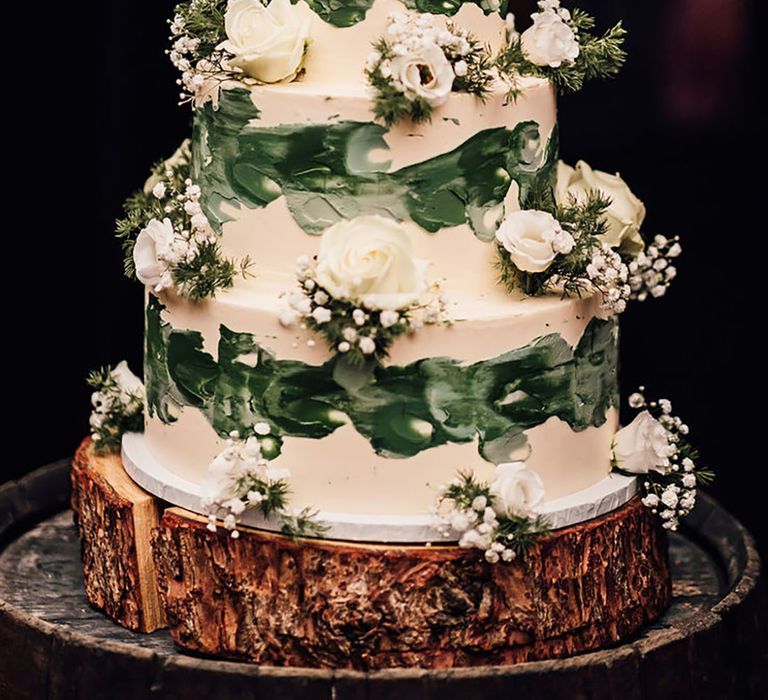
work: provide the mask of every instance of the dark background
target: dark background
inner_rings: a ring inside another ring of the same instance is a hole
[[[560,99],[561,153],[568,163],[583,158],[596,168],[619,171],[648,207],[645,232],[681,235],[684,248],[678,278],[666,298],[633,305],[622,318],[622,383],[624,395],[644,383],[651,395],[668,397],[692,428],[692,439],[719,476],[711,491],[756,534],[765,553],[768,540],[764,479],[766,430],[761,398],[765,362],[764,307],[757,308],[757,287],[763,276],[766,232],[757,191],[765,189],[758,149],[762,119],[757,112],[756,6],[745,0],[582,0],[580,6],[597,14],[602,29],[622,17],[628,29],[630,59],[619,78]],[[12,352],[3,372],[7,431],[1,480],[15,478],[36,467],[71,453],[88,430],[89,392],[84,382],[88,369],[127,358],[136,372],[140,370],[142,338],[142,289],[122,276],[120,247],[111,234],[124,197],[143,183],[152,162],[171,153],[189,132],[190,109],[176,105],[175,73],[164,54],[172,1],[11,3],[11,21],[3,28],[14,67],[11,85],[3,85],[5,109],[14,122],[6,133],[12,156],[4,171],[12,186],[3,203],[12,220],[2,228],[5,307],[11,314],[3,345]]]

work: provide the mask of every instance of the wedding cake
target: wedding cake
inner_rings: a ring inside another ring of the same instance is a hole
[[[676,273],[677,239],[644,235],[645,207],[618,175],[558,161],[557,96],[618,72],[624,60],[622,25],[597,32],[593,18],[556,0],[541,0],[528,20],[507,0],[452,1],[414,0],[228,0],[190,0],[175,9],[170,57],[180,71],[181,99],[193,113],[192,134],[171,158],[159,163],[118,224],[129,274],[145,285],[146,330],[143,384],[123,365],[94,374],[93,449],[119,452],[129,477],[164,502],[204,516],[216,536],[236,539],[255,528],[300,538],[461,548],[497,572],[513,571],[539,537],[587,524],[639,498],[669,530],[694,506],[696,481],[705,477],[667,400],[648,401],[641,390],[628,397],[639,415],[619,432],[618,317],[635,302],[663,296]]]

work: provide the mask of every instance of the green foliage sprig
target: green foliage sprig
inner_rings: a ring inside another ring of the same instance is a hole
[[[188,252],[168,264],[174,286],[178,294],[195,303],[213,296],[219,291],[231,288],[237,276],[246,276],[252,263],[247,256],[239,260],[224,258],[218,239],[206,222],[201,226],[190,212],[199,210],[198,200],[201,194],[190,178],[191,167],[189,143],[185,141],[172,158],[154,165],[144,188],[131,194],[124,204],[124,217],[116,221],[116,235],[122,242],[125,275],[132,278],[136,275],[133,254],[138,235],[153,221],[169,220],[180,244]]]
[[[408,332],[415,331],[425,323],[430,324],[447,321],[445,306],[437,286],[433,286],[421,299],[406,307],[395,309],[370,309],[357,300],[336,298],[316,281],[314,273],[315,261],[307,261],[298,268],[298,279],[301,291],[288,299],[293,311],[301,316],[304,323],[323,338],[330,349],[345,358],[346,362],[353,367],[360,367],[371,361],[380,362],[388,357],[389,350],[396,339]]]
[[[495,498],[488,483],[478,481],[470,471],[462,471],[454,481],[443,490],[438,499],[438,514],[443,509],[442,517],[446,525],[446,531],[450,530],[452,522],[456,522],[455,513],[459,513],[459,519],[467,523],[462,538],[462,546],[475,546],[485,550],[485,559],[492,563],[499,561],[508,562],[525,555],[537,538],[550,532],[549,525],[544,517],[537,515],[531,517],[514,515],[499,515],[494,509]],[[449,507],[445,513],[445,505]]]
[[[144,428],[143,416],[144,392],[139,380],[131,375],[124,362],[116,368],[103,367],[89,373],[86,384],[94,390],[91,399],[93,408],[90,419],[92,442],[95,454],[106,454],[119,452],[123,434],[127,432],[143,432]],[[132,379],[131,386],[121,383],[122,372],[127,373]]]
[[[500,282],[508,291],[519,290],[531,296],[540,295],[557,287],[561,289],[564,296],[571,295],[579,296],[595,287],[587,276],[587,268],[598,250],[602,248],[600,238],[606,231],[605,214],[611,200],[598,191],[591,191],[583,203],[572,198],[566,206],[556,205],[551,194],[533,193],[526,203],[526,208],[548,211],[573,238],[574,245],[570,253],[558,255],[547,269],[541,272],[529,272],[518,269],[512,261],[508,253],[501,244],[497,245],[497,266]]]
[[[647,472],[641,473],[628,471],[620,466],[616,456],[617,442],[621,433],[617,434],[612,450],[612,470],[620,474],[638,477],[643,503],[661,518],[663,527],[670,530],[677,530],[680,519],[689,514],[695,505],[698,486],[710,485],[716,476],[713,470],[699,466],[700,454],[688,440],[689,428],[679,417],[672,414],[672,405],[669,400],[647,401],[642,386],[640,390],[630,395],[629,402],[631,407],[648,413],[663,429],[664,440],[667,444],[665,457],[656,456],[660,464],[648,465]],[[653,449],[648,449],[644,444],[640,447],[646,454],[657,452],[658,435],[656,434]],[[633,429],[631,424],[623,430]]]
[[[218,51],[217,47],[227,39],[224,19],[228,4],[228,0],[192,0],[175,5],[174,17],[170,24],[174,35],[185,36],[194,41],[194,49],[190,51],[188,56],[191,61],[209,60]]]
[[[420,95],[407,95],[389,72],[390,63],[396,56],[395,44],[386,39],[380,39],[373,46],[374,51],[364,72],[375,92],[373,111],[375,116],[389,127],[407,117],[415,123],[429,122],[435,107]],[[452,39],[439,45],[455,74],[452,85],[452,92],[462,92],[470,94],[484,101],[490,92],[495,78],[494,63],[490,49],[467,31],[449,23],[447,29]],[[428,15],[409,16],[407,27],[412,27],[410,23]]]
[[[609,78],[617,74],[626,61],[626,53],[623,47],[626,31],[620,22],[598,37],[592,31],[595,26],[595,18],[582,10],[575,7],[568,22],[576,34],[579,44],[579,54],[574,62],[565,62],[557,68],[533,64],[526,56],[521,44],[519,35],[515,35],[495,58],[494,64],[500,75],[509,84],[508,99],[515,100],[521,94],[517,78],[521,75],[548,79],[560,93],[578,92],[582,89],[586,81]]]
[[[215,532],[217,528],[217,518],[224,512],[223,524],[234,539],[240,536],[237,527],[239,516],[248,509],[256,510],[266,519],[276,519],[283,533],[295,538],[302,537],[321,536],[328,528],[315,520],[317,512],[307,508],[297,512],[289,508],[290,489],[287,479],[279,475],[286,470],[273,471],[268,460],[262,452],[262,446],[269,448],[274,439],[266,436],[271,429],[265,422],[254,426],[251,435],[243,440],[237,432],[232,433],[224,449],[211,464],[209,474],[213,474],[216,493],[211,493],[205,478],[203,487],[206,494],[202,499],[202,505],[208,513],[208,529]]]

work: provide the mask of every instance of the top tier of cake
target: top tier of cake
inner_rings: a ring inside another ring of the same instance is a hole
[[[193,158],[207,217],[222,234],[223,252],[238,259],[247,255],[255,262],[252,276],[237,285],[262,292],[292,285],[295,258],[317,253],[321,233],[335,222],[367,214],[380,214],[405,222],[412,234],[415,255],[430,262],[430,279],[440,282],[447,293],[492,294],[496,288],[492,240],[504,213],[519,208],[521,192],[537,178],[553,179],[557,155],[555,94],[546,80],[521,79],[519,97],[510,102],[505,85],[495,85],[483,101],[470,94],[453,92],[425,124],[402,121],[388,128],[375,121],[372,90],[365,81],[365,64],[374,42],[386,34],[390,14],[409,10],[398,0],[376,0],[354,25],[342,27],[326,22],[301,0],[296,9],[309,18],[311,38],[303,72],[295,82],[247,87],[232,83],[217,87],[196,110]],[[485,14],[478,5],[464,3],[452,17],[438,15],[436,21],[466,28],[495,51],[504,39],[505,23],[498,13]],[[439,12],[440,8],[422,7],[418,9]]]

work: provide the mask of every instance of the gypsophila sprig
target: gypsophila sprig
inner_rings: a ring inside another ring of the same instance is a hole
[[[595,19],[587,13],[579,9],[571,11],[561,7],[559,0],[543,0],[538,3],[539,10],[531,15],[534,24],[521,34],[516,31],[512,16],[508,15],[507,44],[495,58],[494,63],[501,77],[509,86],[509,98],[515,100],[520,92],[518,77],[525,76],[544,78],[551,81],[561,93],[580,91],[586,81],[611,77],[618,73],[626,59],[623,43],[626,33],[620,22],[600,36],[594,35]]]
[[[264,421],[254,425],[249,436],[244,438],[236,431],[230,434],[224,448],[211,462],[203,479],[201,504],[208,514],[208,529],[216,533],[218,519],[222,520],[224,528],[230,532],[232,538],[239,538],[237,527],[241,514],[250,509],[259,511],[264,518],[275,520],[282,531],[293,537],[322,535],[325,530],[324,526],[314,520],[314,512],[307,508],[298,512],[290,509],[288,503],[290,491],[288,481],[290,474],[288,470],[275,467],[265,455],[273,450],[274,439],[271,435],[271,426]]]
[[[143,189],[131,195],[124,204],[124,217],[116,222],[116,234],[122,241],[125,274],[134,277],[157,293],[173,287],[178,294],[195,302],[215,295],[217,291],[230,288],[236,277],[246,275],[251,262],[247,257],[236,261],[223,257],[218,238],[210,226],[200,204],[201,190],[190,178],[190,155],[189,144],[186,140],[172,158],[153,166],[152,172]]]
[[[490,51],[469,32],[450,23],[444,28],[433,15],[395,13],[390,16],[386,37],[374,43],[374,49],[367,59],[365,74],[375,93],[373,108],[375,116],[389,126],[407,117],[417,123],[429,120],[434,109],[445,104],[451,92],[466,92],[483,100],[487,96],[495,77]]]
[[[631,290],[631,298],[640,301],[645,301],[649,296],[656,298],[663,296],[678,273],[673,261],[683,252],[677,236],[672,239],[657,235],[654,239],[652,244],[633,258],[629,259],[627,263],[629,274],[628,282]]]
[[[173,19],[169,20],[172,46],[167,52],[172,63],[179,71],[181,75],[177,82],[183,88],[179,98],[182,102],[191,100],[200,93],[208,81],[212,81],[211,87],[217,86],[220,82],[228,77],[227,61],[230,56],[219,47],[226,39],[224,16],[227,8],[227,0],[190,0],[175,7]]]
[[[460,547],[480,549],[487,563],[509,562],[524,556],[536,538],[549,532],[549,527],[545,519],[531,511],[516,513],[509,511],[500,493],[494,491],[493,485],[477,481],[470,471],[462,471],[449,485],[440,487],[436,506],[433,510],[439,522],[438,530],[443,538],[447,538],[458,535]],[[532,472],[523,466],[509,465],[500,465],[500,467],[514,467],[519,473],[530,479]]]
[[[500,282],[511,292],[518,289],[531,296],[537,296],[553,290],[559,290],[565,295],[580,296],[586,293],[602,292],[604,309],[611,313],[620,313],[625,310],[630,291],[627,281],[628,271],[620,256],[602,242],[606,227],[605,214],[610,200],[598,192],[592,190],[583,202],[572,197],[567,205],[556,205],[552,196],[543,194],[535,201],[525,203],[550,209],[526,209],[509,214],[501,224],[496,234]]]
[[[368,307],[361,299],[345,299],[335,298],[330,291],[318,282],[316,273],[317,261],[306,256],[300,256],[295,265],[300,289],[285,296],[287,306],[280,314],[279,321],[285,328],[300,323],[321,335],[331,350],[345,357],[352,365],[360,365],[370,360],[380,361],[386,358],[389,350],[397,338],[405,334],[418,331],[423,325],[449,322],[445,299],[437,285],[433,285],[416,300],[403,307],[381,309]]]
[[[119,452],[123,434],[127,432],[142,432],[144,428],[143,413],[145,394],[143,383],[128,369],[127,362],[123,361],[113,368],[105,367],[91,372],[87,379],[88,385],[95,390],[91,395],[92,410],[90,418],[91,437],[94,449],[97,454],[102,454]]]
[[[616,434],[612,447],[612,469],[618,473],[638,477],[643,497],[642,502],[661,518],[663,527],[670,530],[677,530],[680,519],[690,513],[696,502],[697,486],[710,484],[714,478],[713,471],[698,466],[699,455],[688,440],[689,428],[680,417],[673,415],[671,402],[667,399],[647,402],[644,386],[629,396],[629,405],[639,411],[635,419]]]

